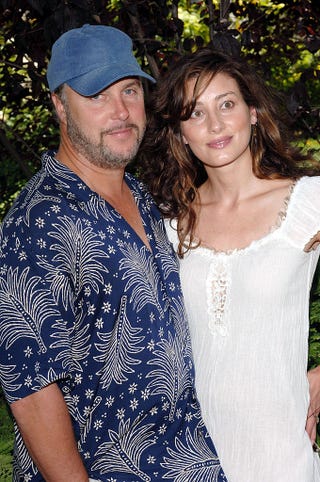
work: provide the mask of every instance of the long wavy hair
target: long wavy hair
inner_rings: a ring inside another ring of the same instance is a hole
[[[206,48],[180,58],[158,82],[152,97],[148,111],[148,127],[139,155],[139,175],[146,183],[165,217],[176,218],[179,241],[178,253],[180,257],[194,246],[194,232],[196,224],[196,213],[194,207],[198,194],[198,187],[206,180],[206,173],[202,164],[183,141],[180,122],[189,119],[199,96],[217,73],[224,73],[236,81],[244,100],[249,107],[254,107],[257,114],[257,124],[252,127],[250,145],[253,172],[257,178],[270,179],[289,178],[296,179],[304,175],[313,175],[317,173],[315,162],[310,155],[304,154],[293,144],[287,128],[288,122],[286,118],[282,100],[243,59],[234,59],[220,52]],[[187,98],[186,90],[187,82],[196,79],[191,100]]]

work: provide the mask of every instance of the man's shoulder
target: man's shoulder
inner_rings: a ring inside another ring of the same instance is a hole
[[[155,205],[153,198],[146,185],[143,181],[139,179],[138,175],[134,175],[130,173],[126,172],[125,174],[125,178],[129,186],[136,196],[142,200],[147,201],[145,202],[149,205]]]
[[[125,178],[128,183],[130,186],[130,187],[142,192],[148,192],[146,186],[139,178],[137,174],[133,174],[129,172],[125,172]]]

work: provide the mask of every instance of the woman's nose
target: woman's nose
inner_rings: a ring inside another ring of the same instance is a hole
[[[211,132],[218,132],[222,129],[224,124],[223,119],[220,113],[218,112],[210,112],[210,114],[208,116],[208,130]]]

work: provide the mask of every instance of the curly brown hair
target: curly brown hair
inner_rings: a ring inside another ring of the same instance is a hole
[[[266,179],[289,178],[296,179],[304,175],[313,175],[318,173],[315,162],[309,154],[304,154],[293,144],[287,127],[288,123],[285,113],[283,100],[279,94],[272,90],[244,59],[234,58],[220,52],[206,48],[180,58],[158,82],[152,97],[150,105],[147,131],[139,155],[139,175],[146,183],[165,217],[176,218],[179,240],[178,255],[182,257],[194,244],[194,232],[196,221],[194,206],[197,196],[198,188],[206,178],[206,173],[201,163],[193,154],[188,146],[184,143],[181,132],[181,122],[188,119],[193,111],[198,97],[217,73],[227,74],[237,82],[243,98],[247,105],[256,109],[258,122],[253,128],[250,144],[253,173],[259,178]],[[196,79],[192,98],[188,100],[186,93],[187,82],[192,79]]]

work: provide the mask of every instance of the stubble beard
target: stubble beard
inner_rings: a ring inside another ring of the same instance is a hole
[[[133,128],[137,134],[136,141],[129,151],[125,153],[117,153],[104,144],[104,137],[109,134],[112,134],[113,130],[105,130],[100,133],[100,141],[95,144],[81,129],[77,123],[73,118],[67,107],[65,105],[67,122],[67,133],[71,142],[78,153],[85,157],[89,162],[98,167],[113,169],[118,168],[124,168],[133,160],[137,153],[145,131],[145,126],[139,132],[139,127],[135,124],[130,123],[119,126],[116,130],[127,128]]]

